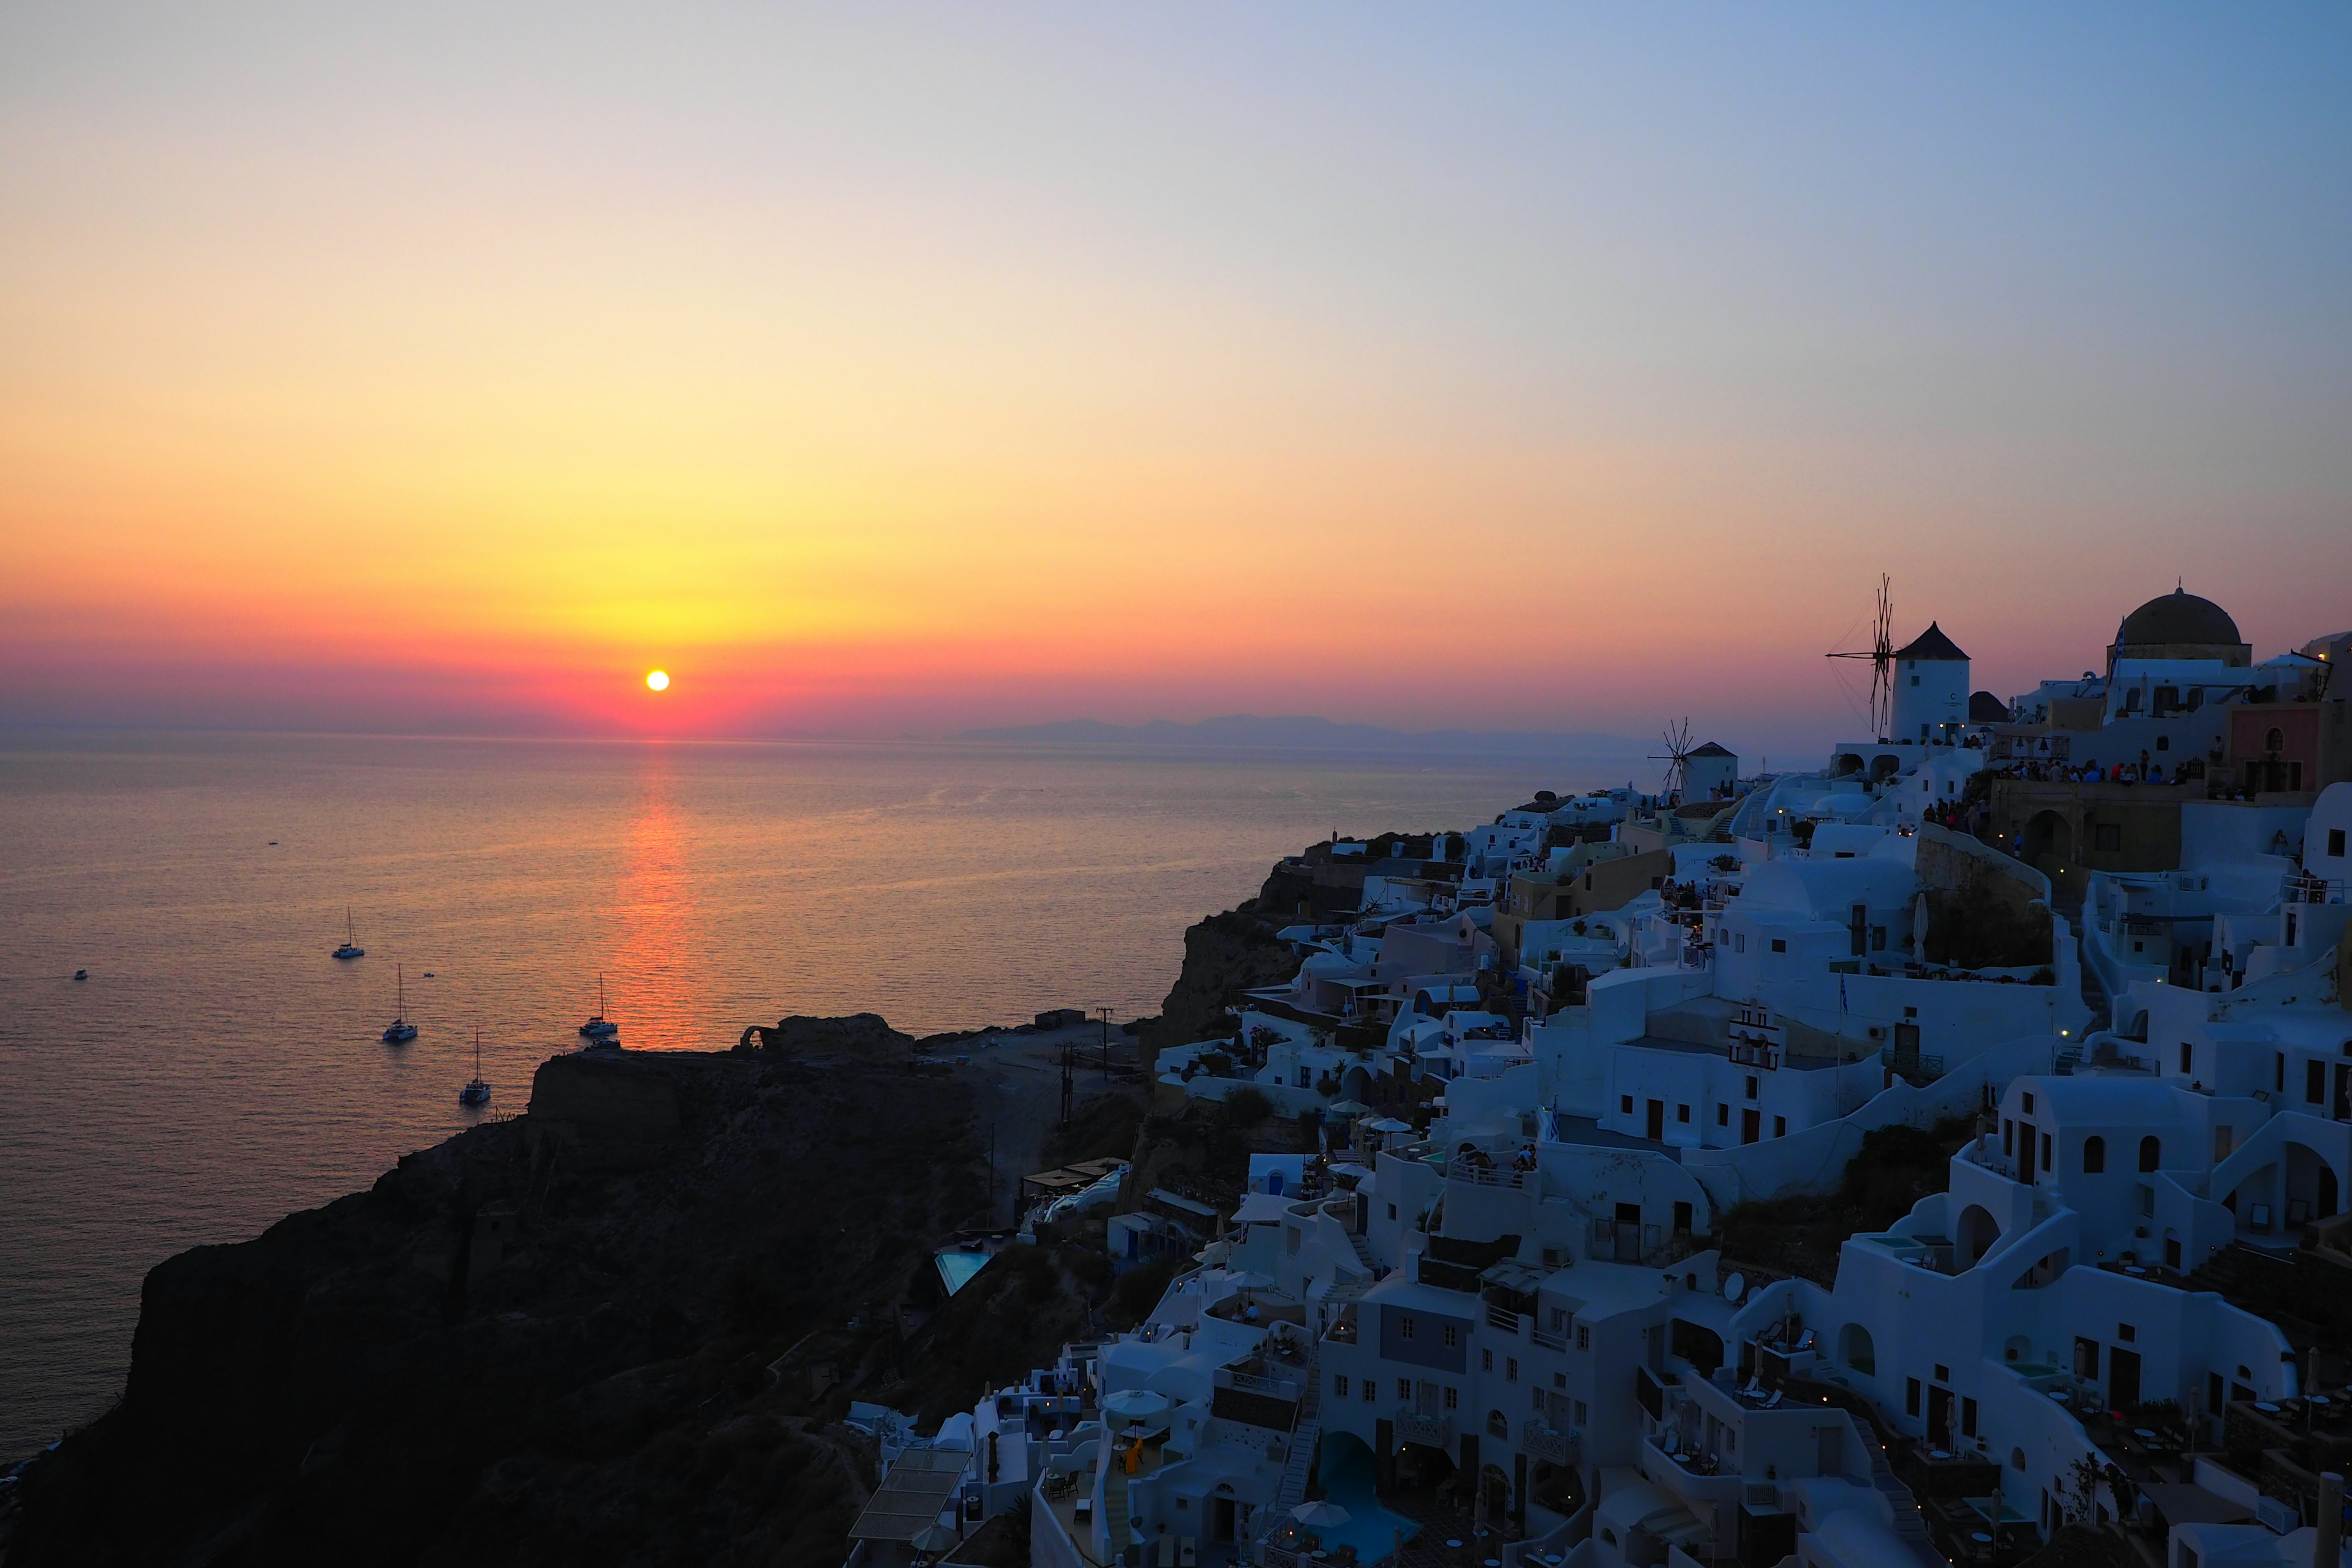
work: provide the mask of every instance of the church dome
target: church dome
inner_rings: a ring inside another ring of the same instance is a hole
[[[2117,646],[2186,645],[2235,647],[2243,641],[2231,616],[2211,601],[2177,590],[2174,594],[2153,598],[2124,618],[2117,638]]]

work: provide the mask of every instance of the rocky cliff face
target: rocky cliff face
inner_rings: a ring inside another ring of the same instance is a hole
[[[1282,984],[1297,972],[1298,959],[1275,934],[1292,921],[1262,913],[1263,900],[1252,899],[1236,909],[1199,921],[1186,931],[1182,966],[1158,1017],[1145,1022],[1139,1039],[1147,1052],[1207,1038],[1221,1032],[1217,1026],[1242,991]]]
[[[851,1029],[833,1054],[751,1049],[719,1055],[593,1053],[557,1058],[540,1069],[529,1117],[481,1127],[403,1161],[371,1190],[285,1220],[254,1241],[182,1253],[148,1276],[126,1397],[116,1410],[26,1472],[11,1568],[107,1564],[838,1563],[872,1468],[855,1435],[826,1423],[860,1374],[895,1357],[893,1303],[946,1232],[984,1209],[966,1090],[953,1079],[910,1074],[902,1052],[861,1048]],[[814,1331],[830,1363],[820,1377],[770,1372]]]

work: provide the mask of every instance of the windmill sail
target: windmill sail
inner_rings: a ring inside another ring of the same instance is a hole
[[[1868,716],[1874,739],[1884,742],[1891,730],[1895,654],[1892,637],[1891,580],[1883,574],[1876,601],[1873,643],[1869,649],[1831,652],[1825,657],[1842,659],[1870,659],[1872,670]]]

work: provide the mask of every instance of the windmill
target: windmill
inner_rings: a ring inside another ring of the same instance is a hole
[[[1665,762],[1668,765],[1664,778],[1664,794],[1671,799],[1678,799],[1685,788],[1688,759],[1693,750],[1690,727],[1686,718],[1667,727],[1664,732],[1664,753],[1652,755],[1648,760]]]
[[[1874,731],[1874,739],[1884,740],[1891,728],[1895,654],[1892,641],[1891,580],[1883,574],[1876,604],[1873,646],[1868,649],[1828,653],[1827,658],[1842,659],[1868,659],[1873,663],[1868,717]]]

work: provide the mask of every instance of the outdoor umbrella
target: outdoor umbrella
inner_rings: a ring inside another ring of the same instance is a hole
[[[926,1552],[940,1552],[953,1547],[961,1539],[956,1532],[941,1525],[934,1523],[919,1531],[910,1539],[909,1543],[916,1551]]]
[[[1347,1522],[1351,1516],[1346,1509],[1325,1500],[1318,1500],[1299,1505],[1292,1510],[1292,1516],[1301,1523],[1319,1527],[1336,1526]]]
[[[1333,1114],[1349,1116],[1360,1115],[1370,1112],[1372,1108],[1361,1102],[1350,1099],[1337,1102],[1329,1108]]]

